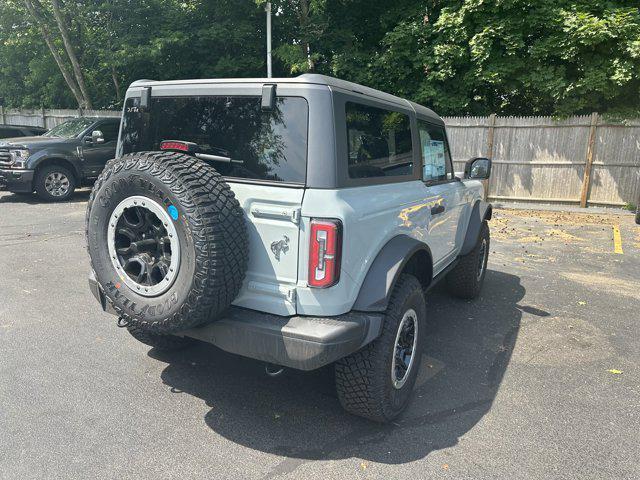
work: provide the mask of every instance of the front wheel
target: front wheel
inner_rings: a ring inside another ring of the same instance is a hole
[[[385,317],[381,335],[374,341],[359,351],[338,361],[335,365],[336,386],[338,397],[343,407],[351,413],[375,421],[385,423],[399,416],[408,405],[418,372],[423,347],[426,318],[426,306],[423,290],[419,281],[412,275],[402,274],[393,291]]]
[[[37,194],[42,200],[52,202],[68,200],[73,194],[76,186],[75,176],[67,168],[57,165],[47,165],[37,171],[34,186]]]
[[[473,250],[468,254],[460,258],[457,265],[447,275],[446,280],[448,291],[453,295],[460,298],[469,299],[476,298],[480,293],[486,273],[490,244],[490,235],[488,223],[485,220],[482,225],[478,240]]]

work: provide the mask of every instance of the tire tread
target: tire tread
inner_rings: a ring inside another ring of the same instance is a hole
[[[380,336],[360,350],[336,362],[335,367],[335,378],[338,397],[344,409],[351,413],[377,422],[384,423],[391,420],[400,413],[390,409],[386,392],[387,382],[391,383],[390,376],[386,364],[389,353],[390,343],[395,341],[396,329],[403,313],[402,309],[409,296],[418,290],[422,295],[422,287],[419,281],[414,276],[407,274],[401,274],[391,296],[383,324]],[[407,382],[406,387],[411,389],[414,385]],[[413,367],[419,368],[419,363]]]
[[[89,239],[89,218],[98,194],[106,181],[114,175],[125,171],[145,174],[160,180],[178,200],[181,208],[189,218],[190,232],[194,243],[196,268],[190,291],[181,307],[171,315],[159,321],[150,322],[129,313],[104,289],[118,315],[131,325],[156,333],[170,333],[202,325],[212,320],[228,307],[239,292],[246,273],[249,250],[248,234],[243,211],[233,192],[216,170],[201,160],[184,154],[172,152],[137,152],[109,161],[96,181],[88,202],[86,213],[86,234]]]

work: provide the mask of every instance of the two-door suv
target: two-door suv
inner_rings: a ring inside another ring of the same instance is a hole
[[[136,339],[160,349],[183,348],[195,339],[213,344],[226,351],[264,361],[272,366],[310,370],[334,364],[338,398],[349,412],[381,422],[392,420],[406,407],[421,363],[428,315],[424,292],[443,278],[452,294],[469,299],[478,295],[485,276],[489,246],[490,205],[483,201],[482,180],[490,174],[491,162],[483,157],[469,160],[462,180],[455,176],[443,120],[427,108],[380,91],[320,75],[307,74],[295,78],[134,82],[127,92],[116,157],[108,163],[94,186],[87,210],[87,237],[92,269],[89,285],[104,309],[114,314]]]

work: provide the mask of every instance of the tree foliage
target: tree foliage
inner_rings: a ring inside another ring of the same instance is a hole
[[[565,115],[595,111],[624,116],[640,115],[640,12],[636,0],[351,0],[273,0],[274,74],[288,76],[310,71],[332,75],[379,88],[434,107],[440,114],[546,114]],[[263,76],[266,69],[264,0],[38,0],[53,37],[53,45],[77,79],[78,74],[69,52],[75,55],[91,103],[96,108],[119,108],[127,84],[140,77],[154,79]],[[79,103],[45,42],[40,26],[21,0],[0,0],[0,95],[8,106],[76,107]],[[61,17],[54,15],[57,4]],[[67,40],[60,34],[66,29]]]

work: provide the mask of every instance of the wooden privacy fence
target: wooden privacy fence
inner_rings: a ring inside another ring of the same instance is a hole
[[[607,121],[595,113],[588,116],[575,116],[558,122],[551,117],[452,117],[444,118],[448,132],[456,171],[462,171],[465,161],[474,156],[487,156],[493,160],[492,174],[487,187],[487,196],[493,200],[551,202],[578,204],[584,207],[588,204],[620,206],[637,203],[640,196],[640,120],[633,120],[618,124]]]
[[[21,109],[6,109],[0,105],[0,124],[7,124],[27,126],[39,126],[49,129],[71,118],[82,116],[100,116],[121,117],[121,111],[93,110],[55,109],[33,109],[29,110]]]
[[[618,206],[637,203],[640,196],[640,120],[632,120],[621,123],[610,123],[595,113],[589,116],[577,116],[558,121],[550,117],[445,117],[456,171],[462,171],[465,161],[474,156],[486,156],[493,159],[492,175],[487,187],[488,198],[495,200],[553,202],[585,205],[589,204]],[[80,116],[121,116],[120,111],[43,109],[29,110],[4,109],[0,105],[0,124],[32,125],[50,128],[68,119]]]

